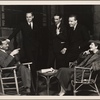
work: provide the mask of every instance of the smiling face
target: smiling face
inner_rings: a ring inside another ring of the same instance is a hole
[[[28,23],[29,21],[29,23],[33,20],[34,16],[33,17],[32,13],[26,13],[26,19]]]
[[[96,51],[94,50],[98,49],[98,46],[94,45],[96,44],[92,42],[89,47],[91,48],[88,50],[92,51]]]
[[[54,16],[54,21],[56,25],[60,23],[62,19],[63,18],[59,18],[61,17],[57,15]]]
[[[0,46],[1,49],[8,50],[9,46],[9,44],[7,42],[3,41],[2,40],[2,44]]]
[[[76,21],[75,17],[69,17],[68,22],[69,20],[69,25],[70,27],[74,27],[77,23],[77,19]]]

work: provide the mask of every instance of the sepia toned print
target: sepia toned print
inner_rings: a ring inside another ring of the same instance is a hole
[[[2,97],[6,98],[7,96],[11,96],[13,100],[17,97],[18,99],[22,99],[22,95],[26,99],[42,99],[40,98],[49,99],[73,99],[77,98],[78,99],[86,97],[90,99],[92,95],[94,99],[98,99],[99,95],[100,88],[99,81],[100,81],[99,76],[99,71],[95,71],[98,75],[95,84],[96,85],[95,89],[92,87],[93,90],[97,90],[91,92],[89,91],[91,88],[86,85],[82,86],[75,96],[75,89],[73,86],[73,78],[70,85],[70,89],[66,90],[65,91],[63,95],[59,95],[63,90],[61,84],[61,83],[57,75],[59,71],[60,68],[68,68],[71,66],[75,67],[76,61],[73,65],[73,62],[77,60],[81,53],[85,51],[90,50],[89,47],[90,43],[89,40],[100,40],[99,19],[100,14],[99,13],[100,9],[100,5],[95,4],[91,4],[90,1],[85,3],[85,1],[81,3],[72,1],[73,2],[62,1],[58,1],[54,2],[50,1],[46,2],[39,1],[33,2],[35,1],[29,1],[27,4],[26,1],[23,1],[23,5],[20,1],[15,4],[12,0],[12,3],[10,2],[4,4],[4,2],[0,4],[0,39],[2,38],[6,39],[3,41],[9,43],[9,50],[13,50],[18,49],[20,53],[13,55],[10,56],[15,57],[17,56],[18,63],[19,61],[21,65],[27,64],[32,64],[29,66],[25,66],[29,72],[28,75],[31,75],[31,84],[28,89],[28,87],[23,87],[23,80],[20,87],[19,80],[19,76],[14,80],[18,79],[17,85],[14,86],[12,81],[11,79],[9,84],[9,81],[2,78],[1,79],[0,94]],[[58,16],[60,13],[62,17],[57,18],[62,21],[58,23],[59,29],[55,29],[57,28],[54,17],[56,14]],[[1,77],[2,77],[3,73],[2,62],[6,62],[6,59],[0,63],[1,69]],[[19,65],[8,63],[7,67],[11,67],[15,66],[18,67]],[[77,16],[77,19],[72,19],[74,20],[69,21],[70,16],[75,16],[73,15]],[[52,64],[48,64],[48,59],[51,59]],[[55,59],[52,59],[48,57],[50,56],[54,56],[55,54]],[[68,77],[63,74],[62,79]],[[53,55],[48,53],[52,51]],[[62,60],[61,55],[63,55],[63,61],[61,61]],[[77,24],[73,25],[72,26],[77,20]],[[83,43],[79,41],[83,39]],[[57,64],[61,62],[61,66]],[[72,55],[68,56],[70,52]],[[18,68],[15,68],[15,73],[17,69]],[[63,25],[60,25],[60,23],[63,23]],[[66,29],[65,33],[64,34],[65,27]],[[7,81],[8,84],[4,83]],[[28,78],[30,82],[30,78],[26,77]],[[8,88],[14,88],[12,89],[8,90],[10,89]],[[16,96],[14,99],[13,96]],[[2,41],[1,43],[0,45],[2,45]],[[47,97],[50,96],[50,98]],[[1,47],[0,50],[2,49]],[[8,54],[10,53],[9,51]],[[99,58],[98,61],[99,63]],[[17,92],[16,90],[17,87]]]

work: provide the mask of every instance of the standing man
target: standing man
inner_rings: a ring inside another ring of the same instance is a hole
[[[7,40],[9,41],[13,38],[16,37],[17,34],[20,30],[22,34],[22,39],[23,41],[22,40],[24,52],[25,61],[24,62],[34,61],[33,60],[33,54],[35,51],[34,58],[35,58],[37,52],[38,44],[38,30],[39,30],[36,24],[35,25],[33,21],[34,17],[33,12],[27,12],[26,15],[26,22],[20,23],[21,24],[17,27],[16,28],[13,33],[9,36]],[[22,59],[22,56],[21,57]]]
[[[48,67],[54,67],[55,60],[56,62],[56,68],[59,69],[61,67],[65,67],[66,66],[64,61],[65,57],[65,55],[67,48],[67,42],[66,44],[67,36],[66,27],[64,26],[62,20],[62,16],[59,14],[55,14],[54,17],[54,25],[51,26],[50,37],[49,53],[48,62]]]
[[[66,60],[67,64],[66,64],[68,67],[69,63],[70,62],[71,62],[75,61],[78,57],[80,53],[88,49],[88,44],[89,46],[88,42],[90,38],[90,36],[87,29],[83,26],[78,23],[78,20],[76,15],[73,15],[69,16],[69,20],[68,18],[70,28],[69,33],[69,44],[68,49],[66,53]]]
[[[24,58],[25,58],[24,62],[31,62],[29,61],[33,62],[33,65],[31,67],[32,76],[34,83],[35,81],[36,76],[37,64],[38,50],[39,44],[39,40],[38,42],[39,38],[38,40],[39,36],[39,27],[37,27],[36,23],[35,25],[33,20],[34,18],[33,12],[27,12],[26,15],[26,22],[21,23],[14,31],[8,38],[6,41],[10,41],[12,38],[16,37],[16,36],[19,31],[21,31],[22,37],[22,41],[24,54]],[[23,63],[22,59],[23,61],[23,55],[22,57],[21,55],[20,59]],[[22,48],[21,49],[22,51]]]

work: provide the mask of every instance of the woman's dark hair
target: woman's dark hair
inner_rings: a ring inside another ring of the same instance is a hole
[[[90,44],[93,43],[94,43],[96,47],[97,45],[99,50],[100,48],[100,41],[98,40],[89,40]]]
[[[96,45],[94,46],[98,46],[99,51],[100,49],[100,44],[99,44],[95,42],[92,42]]]

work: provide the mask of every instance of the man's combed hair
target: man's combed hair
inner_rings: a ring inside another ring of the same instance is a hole
[[[6,39],[2,37],[0,37],[0,45],[2,45],[2,41],[5,41]]]
[[[27,13],[31,13],[34,17],[34,13],[31,11],[26,11],[26,15]]]
[[[74,17],[76,21],[77,19],[78,21],[78,19],[77,15],[73,14],[68,17]]]
[[[60,16],[58,17],[62,18],[62,14],[61,13],[57,13],[53,15],[56,16]]]

